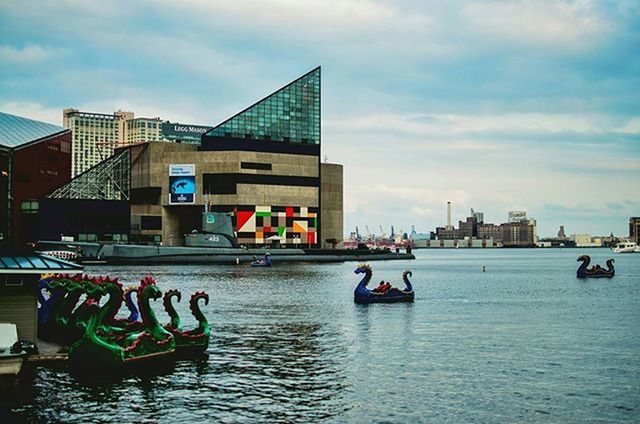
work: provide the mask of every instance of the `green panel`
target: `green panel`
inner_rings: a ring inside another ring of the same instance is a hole
[[[214,128],[206,134],[210,136],[242,138],[316,144],[320,144],[320,69],[319,67],[272,94]]]
[[[271,217],[271,212],[256,212],[256,216],[263,217]]]
[[[286,228],[287,227],[278,227],[278,236],[282,237],[285,232]]]

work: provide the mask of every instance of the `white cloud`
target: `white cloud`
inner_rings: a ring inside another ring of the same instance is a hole
[[[43,105],[35,102],[14,101],[12,102],[8,102],[0,103],[0,111],[11,114],[31,119],[38,120],[49,123],[62,126],[62,109],[49,107]]]
[[[569,132],[576,133],[637,132],[640,127],[640,118],[632,118],[624,127],[620,128],[617,119],[613,120],[610,115],[588,114],[515,113],[503,113],[499,114],[470,115],[456,114],[379,114],[343,117],[339,119],[325,119],[324,124],[333,131],[386,132],[396,132],[409,135],[422,136],[435,136],[449,134],[462,134],[489,132],[544,133],[558,133]],[[458,145],[461,148],[472,148],[471,143]]]
[[[0,64],[5,66],[10,65],[31,65],[48,60],[55,55],[54,49],[46,49],[41,46],[33,44],[29,44],[22,48],[16,48],[9,46],[0,46]]]
[[[609,23],[592,9],[588,2],[570,2],[559,0],[522,0],[514,2],[491,1],[487,2],[474,2],[464,7],[463,14],[473,28],[477,31],[498,38],[503,41],[510,42],[516,41],[527,44],[556,48],[567,47],[584,47],[594,38],[609,29]]]

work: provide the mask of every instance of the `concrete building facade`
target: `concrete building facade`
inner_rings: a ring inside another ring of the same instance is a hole
[[[121,227],[109,227],[110,234],[81,234],[88,240],[115,236],[136,242],[180,246],[185,243],[185,235],[195,233],[203,229],[203,213],[207,211],[231,217],[235,244],[250,246],[339,247],[343,237],[343,173],[341,165],[320,163],[320,71],[318,67],[203,134],[199,144],[145,142],[117,147],[113,156],[49,195],[52,213],[60,215],[59,201],[101,201],[100,209],[109,208],[105,202],[113,202],[112,210],[120,215],[129,207],[131,229],[128,234],[121,234]],[[128,119],[127,124],[143,121]],[[59,222],[70,222],[66,218],[60,217]],[[203,128],[189,128],[197,133]]]

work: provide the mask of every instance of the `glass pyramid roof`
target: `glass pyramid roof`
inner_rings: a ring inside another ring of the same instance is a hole
[[[129,200],[130,196],[130,180],[131,160],[130,149],[125,149],[120,152],[116,152],[115,154],[75,177],[67,183],[46,196],[47,198],[64,199],[107,200]]]
[[[0,112],[0,145],[11,148],[18,147],[44,137],[50,136],[67,130],[65,128],[55,125],[18,116]]]
[[[242,138],[300,143],[320,144],[320,66],[313,70],[222,123],[208,132],[207,136]]]

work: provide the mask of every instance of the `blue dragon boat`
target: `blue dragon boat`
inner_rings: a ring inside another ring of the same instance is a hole
[[[408,270],[403,272],[402,277],[406,287],[402,290],[396,287],[392,287],[383,292],[369,289],[367,287],[372,277],[372,270],[370,266],[365,264],[361,264],[353,271],[357,274],[363,273],[365,274],[357,286],[354,291],[354,301],[359,304],[380,303],[413,302],[415,295],[412,284],[407,277],[413,274]]]
[[[270,257],[270,253],[267,252],[262,259],[255,259],[251,262],[251,266],[256,267],[271,267],[272,263]]]
[[[587,255],[583,255],[579,257],[576,260],[583,263],[580,266],[577,271],[577,278],[612,278],[615,274],[615,269],[613,264],[615,260],[611,258],[606,261],[607,269],[603,268],[598,264],[590,268],[588,267],[590,263],[590,257]]]

